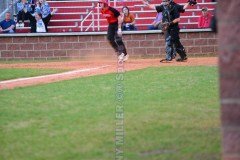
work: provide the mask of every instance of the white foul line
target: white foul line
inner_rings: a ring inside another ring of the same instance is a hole
[[[70,75],[80,73],[89,71],[96,70],[108,67],[111,65],[106,65],[104,66],[96,67],[92,68],[82,69],[70,71],[61,73],[47,75],[32,77],[25,78],[21,78],[10,80],[0,81],[0,84],[4,84],[14,82],[16,82],[28,80],[39,79],[49,77],[47,78],[53,77],[66,75]]]

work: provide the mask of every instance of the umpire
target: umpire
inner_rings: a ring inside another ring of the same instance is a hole
[[[174,57],[173,52],[173,46],[175,46],[177,52],[180,56],[181,57],[177,59],[177,62],[182,62],[187,60],[187,57],[186,52],[183,46],[180,41],[179,32],[180,29],[178,24],[180,20],[180,16],[181,8],[182,8],[182,13],[185,8],[184,7],[181,7],[176,4],[175,4],[169,0],[162,0],[162,4],[158,6],[152,5],[147,2],[148,1],[143,0],[143,3],[152,9],[156,9],[157,13],[162,12],[163,16],[162,22],[163,26],[163,30],[165,35],[166,51],[166,58],[160,61],[161,62],[167,62],[171,61]]]
[[[175,2],[173,1],[175,0],[170,0],[170,5],[175,6],[177,9],[179,13],[184,13],[186,9],[190,6],[193,6],[197,4],[197,0],[188,0],[186,4],[185,5],[181,5]],[[175,58],[176,56],[176,52],[173,52],[172,58]],[[173,45],[174,49],[175,50],[176,50],[174,46]]]

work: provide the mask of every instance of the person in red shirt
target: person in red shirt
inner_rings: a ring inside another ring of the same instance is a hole
[[[107,38],[110,44],[118,55],[118,60],[121,61],[125,61],[128,59],[128,55],[126,49],[126,48],[122,40],[122,28],[121,30],[122,22],[122,18],[119,12],[119,11],[112,7],[108,6],[108,0],[99,0],[99,7],[100,5],[102,15],[106,18],[108,23],[109,23],[108,28],[107,34]]]
[[[198,24],[198,28],[209,28],[210,26],[212,15],[208,12],[208,8],[207,7],[203,7],[202,10],[202,14],[199,18]]]

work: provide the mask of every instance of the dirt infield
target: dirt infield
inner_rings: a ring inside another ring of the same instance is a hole
[[[90,61],[70,61],[52,62],[48,62],[18,63],[10,64],[0,63],[0,68],[19,68],[48,69],[67,69],[72,71],[56,74],[43,76],[24,78],[17,79],[13,80],[1,81],[0,84],[0,90],[5,89],[12,89],[17,87],[21,87],[33,85],[50,83],[59,81],[72,79],[80,77],[84,77],[89,76],[105,74],[109,73],[113,73],[117,71],[117,61],[111,60],[107,61],[101,60],[92,60]],[[165,66],[216,66],[218,62],[218,58],[214,57],[208,57],[206,58],[189,58],[187,62],[179,62],[173,61],[170,63],[159,63],[159,59],[142,59],[130,60],[124,64],[125,71],[141,69],[149,67],[158,66],[158,67]]]

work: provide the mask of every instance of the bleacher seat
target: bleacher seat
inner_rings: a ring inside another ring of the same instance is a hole
[[[49,32],[80,32],[81,30],[80,25],[82,21],[91,10],[94,10],[94,18],[95,32],[98,28],[98,16],[100,19],[99,25],[100,31],[107,31],[107,23],[105,19],[101,15],[99,16],[97,10],[96,5],[97,7],[97,1],[89,1],[89,2],[78,0],[80,1],[74,1],[48,1],[48,2],[52,9],[57,7],[58,11],[52,18],[49,25]],[[130,9],[131,12],[135,15],[136,19],[136,25],[138,30],[142,30],[147,29],[147,26],[154,20],[156,15],[156,11],[142,5],[141,1],[127,1],[126,2],[122,1],[116,3],[116,9],[121,10],[122,6],[127,5]],[[198,5],[189,7],[185,13],[181,14],[180,28],[188,29],[197,28],[197,24],[198,18],[201,14],[201,8],[205,6],[209,8],[210,12],[214,10],[216,3],[209,0],[198,0]],[[91,16],[85,20],[83,27],[85,30],[91,24],[92,20]],[[16,30],[18,33],[25,32],[30,32],[30,27],[24,27]],[[175,0],[175,2],[182,4],[186,4],[186,0]],[[150,4],[159,4],[159,0],[152,0]],[[110,2],[110,6],[114,6],[114,2]],[[94,31],[90,27],[88,31]],[[29,22],[26,22],[26,26],[28,26]]]

